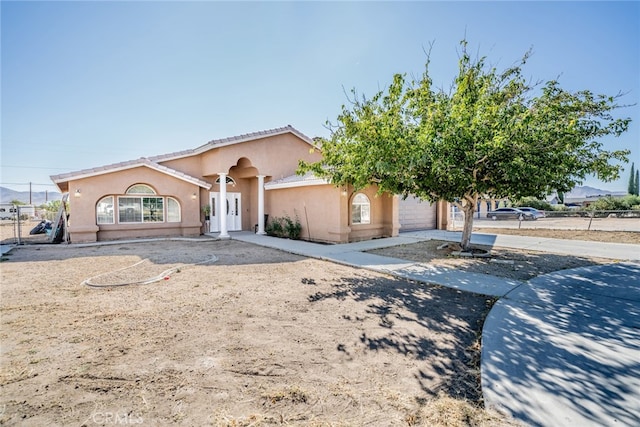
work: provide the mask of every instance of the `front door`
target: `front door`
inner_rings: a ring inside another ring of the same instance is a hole
[[[220,193],[216,192],[211,192],[210,197],[211,214],[210,217],[210,232],[220,232],[220,214],[226,214],[227,228],[228,231],[239,231],[242,229],[241,210],[241,193],[226,193],[226,203],[220,203]]]

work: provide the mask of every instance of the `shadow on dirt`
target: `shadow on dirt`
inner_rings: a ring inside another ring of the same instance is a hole
[[[376,279],[366,278],[345,278],[333,285],[333,292],[318,292],[309,296],[311,303],[331,299],[343,300],[350,299],[367,304],[366,317],[375,317],[380,328],[362,331],[359,344],[337,343],[337,350],[347,354],[359,351],[374,352],[394,352],[416,360],[417,372],[415,376],[425,394],[434,396],[441,392],[456,398],[463,398],[478,402],[482,400],[479,373],[480,346],[478,342],[484,320],[494,300],[485,296],[432,285],[428,285],[405,280],[385,278]],[[356,329],[364,320],[356,316],[348,316],[344,319],[350,321]]]
[[[640,372],[640,289],[637,285],[640,274],[640,264],[621,263],[602,266],[595,266],[541,276],[530,281],[529,286],[515,291],[499,301],[489,316],[483,336],[483,358],[482,375],[487,401],[500,404],[515,417],[531,425],[640,425],[640,390],[637,386]]]

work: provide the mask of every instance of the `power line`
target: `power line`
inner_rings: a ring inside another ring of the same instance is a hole
[[[20,183],[0,182],[0,185],[24,185],[28,186],[29,185],[48,186],[56,186],[56,184],[48,183],[34,183],[32,182]]]
[[[20,168],[31,169],[35,169],[54,170],[52,169],[59,170],[64,170],[75,169],[73,168],[65,168],[47,167],[27,166],[6,165],[0,165],[0,167],[5,168]]]

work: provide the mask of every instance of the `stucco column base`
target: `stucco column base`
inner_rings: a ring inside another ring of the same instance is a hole
[[[228,234],[222,235],[222,234],[218,236],[218,239],[221,240],[230,240],[231,238],[232,237]]]

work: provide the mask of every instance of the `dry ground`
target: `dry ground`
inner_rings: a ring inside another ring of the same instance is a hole
[[[479,380],[479,338],[483,321],[493,301],[483,296],[417,283],[233,241],[166,241],[85,247],[42,244],[47,236],[28,236],[26,245],[15,249],[0,262],[2,290],[1,317],[0,425],[279,425],[510,425],[514,423],[483,409]],[[375,251],[386,255],[525,280],[546,272],[601,262],[596,259],[494,249],[494,256],[507,264],[448,257],[450,249],[436,250],[442,242],[427,242]],[[81,284],[88,279],[94,284],[121,284],[160,275],[168,279],[146,285],[94,288]],[[2,242],[10,242],[6,227],[0,227]]]
[[[573,256],[478,245],[474,245],[474,248],[483,249],[490,252],[492,258],[465,258],[451,256],[451,252],[460,250],[459,245],[450,242],[446,248],[438,249],[447,242],[431,240],[413,244],[396,246],[382,249],[372,250],[371,253],[428,264],[459,269],[465,271],[479,273],[525,281],[540,275],[556,271],[597,264],[613,262],[610,260],[587,256]]]
[[[213,425],[467,425],[471,419],[479,425],[508,424],[497,415],[478,409],[481,399],[478,375],[479,333],[492,301],[486,297],[417,283],[233,241],[205,241],[197,242],[168,241],[87,247],[60,245],[26,245],[12,250],[0,265],[2,286],[1,327],[0,423],[7,425]],[[92,283],[114,283],[162,273],[169,268],[181,266],[179,271],[154,284],[101,288],[82,286],[83,281],[94,276]],[[147,258],[138,272],[130,268],[109,274]],[[211,259],[214,254],[218,261],[194,265]]]

